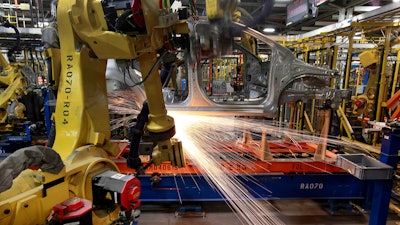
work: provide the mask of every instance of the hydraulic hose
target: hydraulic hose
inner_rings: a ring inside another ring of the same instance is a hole
[[[7,52],[7,57],[8,55],[9,61],[10,61],[14,62],[15,60],[13,54],[16,51],[20,48],[20,34],[18,29],[15,25],[11,24],[8,20],[3,17],[0,17],[0,25],[5,27],[7,28],[11,28],[15,31],[16,37],[16,41],[14,46]]]

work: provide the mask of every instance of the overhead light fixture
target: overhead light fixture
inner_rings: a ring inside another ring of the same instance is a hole
[[[367,12],[375,10],[381,7],[382,6],[355,6],[354,9],[355,12]]]
[[[263,31],[265,33],[271,33],[275,32],[275,28],[264,28]]]

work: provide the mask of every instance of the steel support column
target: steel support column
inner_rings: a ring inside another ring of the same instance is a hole
[[[390,180],[381,180],[375,181],[374,191],[370,218],[369,225],[384,225],[386,224],[389,205],[393,180],[389,179]],[[397,167],[398,155],[398,151],[400,148],[400,134],[396,133],[388,132],[383,135],[381,148],[380,161],[385,163],[395,168]]]

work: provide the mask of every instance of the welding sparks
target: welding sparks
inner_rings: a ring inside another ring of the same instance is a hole
[[[228,118],[206,117],[180,115],[175,117],[176,119],[177,135],[182,142],[188,158],[203,171],[203,175],[211,185],[216,186],[218,191],[222,194],[224,198],[243,224],[284,224],[267,205],[263,202],[255,199],[243,183],[238,180],[235,173],[228,173],[225,168],[220,165],[222,154],[218,154],[218,150],[230,148],[223,144],[237,139],[237,130],[235,131],[237,125],[233,124],[235,120]],[[247,159],[230,156],[228,160],[242,161]]]
[[[110,92],[107,92],[109,113],[115,117],[110,118],[110,130],[112,131],[117,129],[121,127],[130,127],[131,125],[127,123],[137,117],[140,111],[141,104],[137,100],[134,93],[130,91],[114,91]],[[114,116],[119,115],[121,116]]]
[[[354,148],[350,144],[333,138],[323,138],[316,136],[310,135],[302,131],[294,130],[281,127],[277,127],[267,121],[253,119],[230,117],[220,117],[198,116],[184,115],[180,114],[174,116],[177,132],[176,136],[182,141],[187,159],[191,161],[201,171],[201,175],[207,179],[208,183],[220,193],[243,224],[284,224],[277,216],[278,212],[266,201],[261,201],[262,197],[249,188],[242,180],[253,183],[270,193],[269,189],[252,177],[251,167],[255,172],[260,170],[260,165],[255,163],[256,159],[254,153],[257,154],[261,147],[258,140],[262,139],[262,134],[268,134],[270,139],[275,139],[274,145],[280,145],[288,151],[288,155],[283,155],[282,157],[292,158],[297,159],[295,151],[302,157],[305,155],[311,157],[314,153],[307,150],[301,143],[305,143],[317,145],[325,142],[329,146],[333,146],[340,145]],[[321,173],[331,173],[323,168],[316,167],[306,161],[297,161]],[[241,147],[245,141],[251,143],[253,140],[253,144],[247,145],[247,148]],[[233,170],[229,170],[225,165],[237,165]],[[239,165],[244,165],[242,170]],[[264,172],[269,172],[266,167]],[[290,143],[291,149],[287,147]],[[249,150],[254,152],[250,154]],[[286,139],[289,141],[282,141]]]
[[[180,113],[175,115],[170,111],[175,120],[176,136],[183,144],[186,159],[193,164],[197,171],[201,171],[201,176],[205,178],[211,187],[218,191],[238,217],[242,224],[285,224],[278,218],[279,212],[268,201],[262,200],[267,198],[249,188],[250,183],[270,194],[275,196],[266,186],[258,181],[253,175],[257,173],[271,173],[268,166],[280,159],[284,160],[290,158],[317,172],[324,173],[332,173],[326,169],[314,165],[311,158],[314,153],[304,143],[317,145],[324,143],[331,148],[340,146],[360,152],[369,152],[360,146],[355,146],[348,142],[342,141],[332,137],[325,138],[312,135],[305,131],[289,129],[281,126],[277,127],[275,121],[235,117],[219,117],[187,115]],[[267,136],[268,142],[278,149],[283,149],[287,152],[274,152],[274,157],[271,162],[265,161],[261,163],[259,156],[263,153],[262,145],[265,144],[261,140]],[[137,114],[137,106],[130,113]],[[307,156],[310,160],[299,160]],[[125,123],[116,123],[116,127]],[[119,108],[114,108],[119,112]]]

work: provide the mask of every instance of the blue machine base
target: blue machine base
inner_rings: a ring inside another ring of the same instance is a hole
[[[326,199],[360,199],[365,197],[366,186],[368,182],[360,180],[349,174],[258,174],[250,176],[237,176],[237,178],[245,184],[248,191],[257,199],[284,199],[303,198]],[[151,176],[138,176],[141,181],[141,202],[167,202],[190,201],[221,201],[225,199],[221,196],[216,187],[210,185],[202,175],[167,175],[161,176],[162,181],[156,184],[152,184],[150,180]]]

